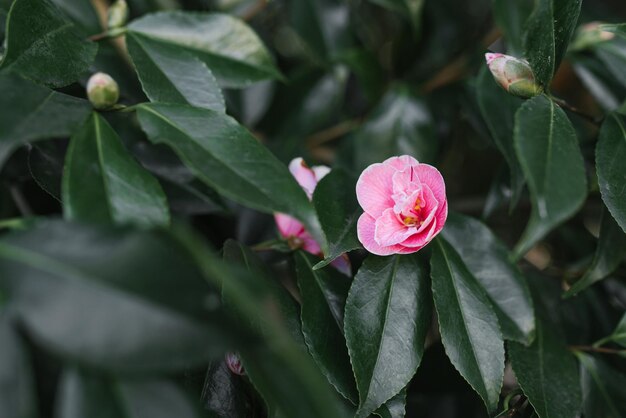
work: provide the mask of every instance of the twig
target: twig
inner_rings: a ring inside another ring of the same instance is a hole
[[[552,100],[560,106],[565,109],[580,116],[589,122],[597,126],[601,124],[603,117],[597,118],[588,114],[581,110],[573,106],[564,100],[553,96],[551,96]]]
[[[320,145],[333,140],[350,132],[362,124],[362,119],[349,119],[341,122],[331,127],[310,135],[306,140],[306,142],[309,148],[314,148],[320,146]]]
[[[594,352],[608,354],[622,354],[626,353],[626,349],[614,349],[601,347],[587,346],[570,346],[568,347],[572,350],[579,351]]]
[[[250,7],[241,17],[241,19],[245,21],[249,21],[251,20],[262,11],[264,10],[268,3],[268,0],[258,0],[255,4]]]

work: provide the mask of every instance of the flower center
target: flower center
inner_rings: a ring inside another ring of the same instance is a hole
[[[425,206],[425,202],[418,197],[415,202],[414,206],[410,211],[410,215],[404,216],[403,215],[402,220],[405,226],[416,226],[417,224],[422,225],[423,223],[421,211]]]

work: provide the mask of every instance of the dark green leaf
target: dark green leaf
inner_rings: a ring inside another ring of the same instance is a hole
[[[436,239],[431,260],[431,273],[434,303],[438,314],[441,337],[446,353],[454,366],[484,401],[488,411],[493,412],[497,407],[504,374],[504,346],[498,320],[487,295],[478,281],[470,272],[457,252],[444,239]]]
[[[502,242],[482,223],[471,218],[454,213],[450,213],[442,233],[444,237],[456,250],[470,272],[479,282],[486,291],[492,302],[494,310],[498,318],[504,338],[528,344],[532,341],[534,334],[534,316],[532,299],[525,279],[514,264],[509,261],[509,252]]]
[[[596,167],[601,195],[604,202],[613,217],[624,232],[626,232],[626,189],[624,185],[626,181],[626,165],[621,163],[626,157],[626,128],[622,116],[614,114],[607,117],[601,129],[596,150]]]
[[[586,417],[618,418],[626,416],[626,376],[608,365],[603,361],[597,358],[581,353],[576,353],[581,365],[581,383],[583,395],[583,411]]]
[[[595,57],[579,53],[573,53],[570,58],[574,69],[578,77],[584,85],[587,90],[591,93],[598,104],[605,110],[612,111],[617,109],[626,89],[618,83],[601,62]]]
[[[0,72],[10,72],[17,73],[38,83],[45,84],[51,87],[62,87],[75,81],[86,72],[93,61],[97,51],[97,47],[95,43],[85,41],[83,37],[49,0],[16,0],[9,11],[6,40],[7,44],[6,52],[0,66]]]
[[[531,14],[534,2],[531,0],[493,0],[493,9],[494,17],[499,28],[503,31],[507,47],[507,53],[517,57],[521,57],[524,51],[523,44],[523,35],[524,25],[529,15]]]
[[[34,144],[30,147],[28,155],[28,168],[31,175],[37,184],[44,190],[58,201],[61,202],[61,188],[63,167],[66,150],[66,146],[58,141],[47,141],[38,144]]]
[[[361,247],[356,231],[357,218],[362,212],[356,199],[355,189],[356,181],[348,172],[342,169],[334,169],[318,183],[313,195],[313,202],[328,243],[328,250],[325,254],[325,260],[316,264],[315,269],[325,266],[344,253]]]
[[[535,4],[535,8],[526,23],[525,32],[525,55],[534,71],[537,80],[547,89],[551,80],[568,48],[569,42],[578,21],[582,0],[538,0]]]
[[[100,33],[102,29],[98,16],[91,1],[75,0],[51,0],[59,9],[63,11],[68,18],[76,25],[80,27],[84,30],[86,36]]]
[[[407,388],[404,388],[401,392],[396,395],[375,411],[375,414],[383,418],[404,418],[406,411],[405,412],[406,406]]]
[[[279,161],[244,128],[230,117],[219,112],[180,105],[149,104],[139,106],[138,111],[140,123],[152,142],[166,144],[171,147],[186,165],[202,180],[224,195],[247,206],[266,212],[280,212],[289,214],[301,220],[318,242],[325,244],[316,214],[302,189],[296,182],[285,166]]]
[[[512,342],[508,344],[508,353],[519,384],[540,418],[575,418],[579,412],[582,400],[580,391],[578,367],[574,357],[565,345],[563,337],[553,326],[538,318],[536,324],[536,337],[534,342],[528,347]]]
[[[302,310],[302,331],[310,353],[317,363],[324,374],[340,394],[356,404],[358,400],[358,395],[351,367],[343,331],[344,310],[346,299],[350,285],[349,279],[331,267],[312,271],[313,265],[318,261],[315,257],[307,253],[300,251],[295,255]]]
[[[563,296],[568,297],[575,295],[595,283],[605,278],[612,273],[619,265],[626,255],[626,236],[608,212],[604,211],[602,217],[598,241],[598,245],[591,265],[582,278],[571,286]]]
[[[146,226],[169,224],[169,211],[164,193],[156,179],[133,159],[127,152],[117,134],[104,118],[97,113],[93,113],[84,125],[72,137],[66,158],[62,192],[64,214],[67,219],[95,222],[112,222],[120,224],[134,224]]]
[[[616,343],[626,348],[626,313],[625,313],[616,327],[612,334],[605,338],[601,340],[602,343],[611,341]]]
[[[374,111],[372,117],[355,134],[353,138],[355,150],[356,170],[360,171],[372,163],[380,162],[391,156],[407,154],[416,158],[421,162],[432,162],[438,150],[438,145],[430,112],[423,101],[419,98],[410,94],[405,88],[392,90],[387,93]]]
[[[0,289],[7,292],[20,321],[26,328],[30,337],[48,350],[65,358],[113,372],[133,372],[151,370],[177,370],[206,363],[210,356],[219,355],[236,345],[236,336],[244,334],[215,313],[217,296],[206,283],[186,252],[163,233],[133,232],[122,229],[105,229],[55,221],[37,224],[32,230],[5,235],[0,243]]]
[[[626,64],[626,40],[620,39],[616,39],[610,42],[604,42],[599,44],[594,48],[594,52],[606,66],[611,75],[626,88],[626,75],[623,70],[623,69]]]
[[[53,138],[70,136],[75,128],[79,126],[89,114],[91,107],[87,101],[53,91],[13,75],[2,75],[0,79],[0,110],[0,128],[0,167],[19,145],[32,141]]]
[[[419,31],[421,27],[423,7],[424,7],[425,0],[370,0],[370,1],[388,9],[396,12],[407,18],[415,31]]]
[[[516,258],[520,258],[534,245],[554,228],[575,214],[583,203],[587,193],[587,184],[584,164],[575,131],[565,113],[553,102],[545,96],[541,95],[525,102],[516,114],[515,129],[515,144],[517,155],[528,183],[532,202],[532,214],[523,234],[513,252]]]
[[[16,323],[11,316],[10,308],[4,308],[0,307],[0,415],[4,418],[35,418],[39,416],[35,391],[35,382],[28,351],[17,331]]]
[[[213,75],[204,63],[192,55],[181,50],[176,46],[155,40],[138,33],[131,33],[126,38],[129,53],[132,58],[145,92],[149,99],[154,102],[185,104],[225,112],[225,106],[222,94]]]
[[[359,270],[350,289],[345,310],[345,334],[359,393],[360,401],[357,417],[367,417],[371,413],[397,394],[406,386],[417,370],[423,354],[425,337],[431,322],[431,305],[426,271],[415,255],[395,256],[387,257],[369,256]]]
[[[219,418],[245,418],[249,417],[253,414],[250,403],[246,396],[246,391],[244,378],[231,372],[224,360],[212,363],[208,369],[204,385],[201,396],[201,400],[205,409],[209,411]]]
[[[514,207],[519,199],[524,185],[524,177],[514,149],[514,120],[516,112],[522,104],[522,100],[508,93],[497,84],[486,66],[482,68],[477,81],[476,92],[478,104],[483,118],[496,145],[505,158],[510,170],[511,187],[512,193],[510,207]]]
[[[270,54],[256,34],[241,20],[224,14],[193,13],[178,11],[149,14],[129,24],[129,34],[137,34],[190,53],[205,63],[223,87],[243,87],[264,79],[281,77]]]
[[[195,418],[200,416],[198,408],[180,388],[166,380],[144,380],[120,381],[107,377],[94,376],[75,369],[68,369],[63,373],[57,398],[57,418],[116,418],[120,417],[133,418]]]

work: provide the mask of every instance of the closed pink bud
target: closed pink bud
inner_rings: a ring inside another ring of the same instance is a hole
[[[359,239],[367,251],[377,255],[406,254],[416,252],[428,244],[441,230],[446,222],[448,210],[444,181],[439,171],[430,165],[420,163],[413,157],[406,155],[390,158],[381,163],[372,164],[362,172],[357,182],[356,191],[358,202],[364,210],[358,221],[357,230]]]
[[[235,353],[227,353],[225,357],[226,364],[232,373],[242,376],[245,375],[245,371],[240,359]]]
[[[533,71],[527,61],[503,54],[495,53],[487,53],[485,56],[487,64],[496,82],[508,92],[516,96],[523,98],[529,98],[537,95],[541,93],[543,89],[536,81]]]

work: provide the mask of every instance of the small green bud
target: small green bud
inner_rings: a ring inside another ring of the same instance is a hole
[[[129,15],[129,9],[126,0],[117,0],[114,4],[110,6],[108,13],[108,28],[109,30],[118,28],[122,27],[127,23]]]
[[[537,95],[541,93],[543,89],[536,81],[533,71],[527,61],[503,54],[493,53],[487,53],[485,56],[489,68],[497,83],[511,94],[523,98],[529,98]]]
[[[570,46],[570,50],[574,51],[587,49],[601,43],[614,39],[615,35],[614,33],[602,30],[602,22],[590,22],[578,28],[576,35]]]
[[[91,76],[87,84],[87,95],[94,108],[102,110],[110,108],[116,104],[119,98],[119,87],[115,80],[107,74],[99,72]]]

